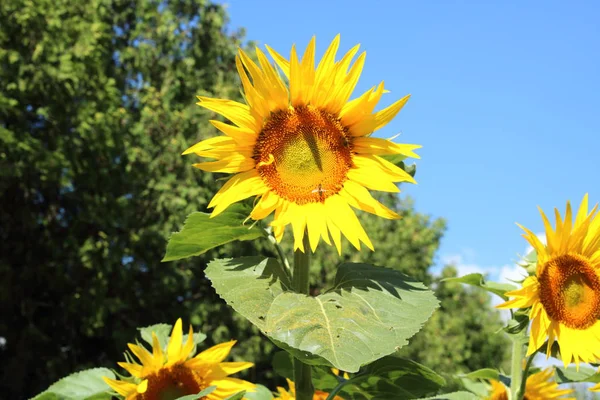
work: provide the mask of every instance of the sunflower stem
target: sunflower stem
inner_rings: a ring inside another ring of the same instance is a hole
[[[522,400],[522,394],[520,389],[523,379],[523,369],[522,365],[523,357],[523,337],[520,333],[519,335],[515,335],[512,339],[512,351],[511,374],[511,382],[510,389],[511,395],[510,400]]]
[[[303,241],[304,252],[297,249],[294,254],[294,266],[292,280],[292,286],[295,292],[308,295],[309,293],[309,257],[310,245],[308,239],[308,234],[305,230]],[[296,396],[296,400],[312,400],[314,392],[311,375],[311,367],[294,357],[293,369],[294,367],[294,376]]]
[[[519,388],[519,390],[517,394],[517,398],[520,399],[524,398],[526,388],[526,384],[528,373],[528,371],[530,367],[534,357],[536,354],[536,352],[532,353],[527,359],[527,361],[524,370],[522,374],[521,384]]]

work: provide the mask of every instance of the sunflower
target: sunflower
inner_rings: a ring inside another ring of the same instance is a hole
[[[498,306],[500,308],[530,308],[529,317],[532,322],[527,356],[535,353],[548,338],[547,355],[549,357],[553,341],[558,341],[561,357],[565,366],[572,362],[595,362],[600,356],[600,264],[600,218],[596,218],[597,204],[588,214],[588,197],[586,193],[574,221],[570,204],[567,202],[566,213],[563,220],[559,212],[555,208],[556,228],[554,230],[544,212],[540,209],[546,232],[546,245],[531,231],[520,226],[525,232],[524,236],[537,253],[537,262],[535,274],[524,279],[521,289],[505,293],[512,299]]]
[[[573,398],[565,398],[564,396],[573,392],[573,389],[559,389],[557,383],[551,379],[555,371],[551,368],[530,375],[527,379],[523,400],[538,400],[555,399],[559,398],[565,400],[576,400]],[[492,391],[487,400],[508,400],[508,392],[506,387],[501,382],[491,379]]]
[[[289,61],[267,46],[267,50],[287,79],[288,86],[262,51],[256,48],[258,65],[241,48],[235,60],[247,104],[229,100],[200,97],[198,105],[226,117],[232,125],[214,120],[210,122],[225,135],[203,140],[183,152],[217,160],[193,164],[201,170],[234,174],[215,195],[209,205],[213,217],[221,213],[231,204],[253,196],[257,198],[250,217],[260,221],[275,212],[271,224],[276,239],[280,241],[287,225],[291,224],[295,248],[304,251],[303,238],[307,231],[311,249],[315,251],[321,239],[331,246],[331,240],[341,253],[341,233],[359,250],[361,242],[373,250],[373,246],[351,207],[390,219],[398,219],[398,215],[373,198],[368,190],[399,192],[396,182],[416,182],[409,174],[382,156],[391,155],[420,158],[412,151],[422,146],[395,143],[390,140],[370,137],[372,133],[391,121],[409,99],[408,95],[380,111],[373,111],[385,91],[383,82],[353,100],[349,100],[361,73],[365,59],[364,51],[352,62],[360,46],[353,47],[339,61],[335,60],[340,40],[338,34],[332,42],[315,70],[315,37],[311,39],[301,61],[293,45]]]
[[[600,392],[600,383],[599,383],[594,386],[588,389],[591,391],[594,392]]]
[[[224,399],[243,390],[254,391],[255,385],[246,381],[228,377],[230,375],[253,366],[251,362],[222,362],[229,353],[236,341],[231,341],[219,344],[193,356],[195,345],[191,325],[185,345],[182,340],[182,320],[178,319],[172,331],[166,353],[163,352],[156,334],[152,333],[153,343],[151,353],[144,347],[134,344],[129,344],[129,348],[136,357],[140,360],[141,364],[125,362],[117,363],[132,375],[132,382],[123,380],[104,379],[108,385],[127,400],[158,400],[175,399],[184,395],[195,394],[210,386],[216,386],[216,390],[202,398],[212,400]]]
[[[295,400],[296,396],[295,391],[295,387],[294,382],[286,378],[289,387],[289,391],[282,387],[277,387],[279,395],[276,399],[285,400]],[[320,390],[315,390],[313,397],[313,400],[326,400],[329,394]],[[344,399],[336,395],[333,400],[342,400]]]

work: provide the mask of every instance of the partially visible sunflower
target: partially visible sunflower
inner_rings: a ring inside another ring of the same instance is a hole
[[[296,396],[295,391],[295,385],[291,380],[286,378],[289,387],[289,391],[282,387],[277,387],[279,395],[276,399],[287,400],[295,400]],[[329,394],[320,390],[315,390],[313,397],[313,400],[326,400]],[[341,397],[336,395],[333,400],[344,400]]]
[[[294,238],[294,248],[304,251],[303,238],[307,230],[311,249],[315,251],[321,239],[331,246],[331,240],[341,253],[341,233],[359,250],[361,241],[372,250],[373,246],[351,207],[390,219],[396,219],[400,216],[374,199],[368,190],[398,192],[397,182],[415,182],[412,176],[381,156],[396,155],[419,158],[413,151],[422,146],[398,143],[369,136],[391,121],[409,99],[408,95],[380,111],[373,111],[385,91],[383,82],[353,100],[349,100],[361,74],[365,59],[364,52],[352,63],[360,46],[353,47],[339,61],[335,60],[340,41],[338,34],[332,42],[315,70],[315,37],[311,40],[300,61],[294,45],[288,60],[267,46],[268,51],[289,82],[285,84],[262,50],[256,49],[258,65],[240,48],[236,61],[247,104],[198,96],[198,105],[226,117],[233,125],[214,120],[210,122],[225,135],[204,140],[186,150],[183,154],[193,154],[217,160],[193,165],[201,170],[234,174],[216,194],[209,205],[213,217],[221,213],[231,204],[253,196],[258,198],[249,217],[260,221],[274,212],[273,228],[276,239],[281,241],[285,226],[291,224]]]
[[[556,228],[554,230],[544,212],[540,209],[546,232],[546,246],[531,230],[521,227],[526,233],[523,235],[537,253],[537,264],[535,274],[526,278],[521,289],[505,293],[512,299],[496,307],[499,308],[530,308],[529,315],[531,327],[527,356],[535,353],[548,339],[547,356],[550,356],[551,344],[555,341],[559,343],[561,357],[565,366],[572,362],[596,362],[600,356],[600,218],[597,218],[597,204],[588,214],[588,197],[586,193],[574,221],[570,204],[567,202],[564,220],[555,208]]]
[[[540,400],[553,399],[574,400],[576,398],[565,398],[564,396],[573,392],[573,389],[559,389],[558,384],[552,380],[554,373],[553,367],[530,375],[527,379],[523,400]],[[508,400],[508,392],[506,386],[500,382],[495,380],[491,380],[492,391],[487,400]]]
[[[132,353],[139,359],[141,364],[125,362],[117,363],[132,375],[131,381],[119,380],[104,378],[108,385],[127,400],[164,400],[175,399],[184,395],[195,394],[210,386],[216,386],[215,390],[202,399],[217,400],[224,399],[243,390],[254,391],[255,384],[228,376],[253,366],[252,362],[222,362],[228,355],[235,341],[218,344],[194,356],[192,353],[195,347],[191,325],[188,338],[184,345],[182,341],[182,322],[179,318],[173,328],[165,355],[155,332],[152,333],[153,342],[151,354],[145,347],[134,344],[128,345]]]

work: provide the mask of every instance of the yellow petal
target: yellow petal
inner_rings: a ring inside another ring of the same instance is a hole
[[[237,341],[233,340],[232,341],[221,343],[214,346],[200,353],[194,357],[195,360],[209,362],[219,363],[223,361],[228,355],[232,348]]]
[[[182,335],[182,321],[180,317],[176,322],[172,330],[170,339],[168,344],[167,351],[167,361],[166,365],[172,365],[180,361],[181,361]]]

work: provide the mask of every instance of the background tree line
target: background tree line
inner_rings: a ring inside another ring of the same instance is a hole
[[[207,345],[235,338],[239,340],[232,357],[257,363],[245,378],[273,387],[279,382],[269,367],[273,345],[220,300],[204,277],[202,268],[214,257],[251,254],[275,255],[267,244],[235,243],[188,261],[160,263],[169,234],[180,229],[187,213],[206,210],[207,203],[221,184],[221,175],[200,172],[179,154],[193,142],[218,134],[208,121],[217,117],[195,105],[195,94],[240,99],[234,59],[237,47],[250,47],[242,31],[230,31],[225,8],[207,0],[89,0],[84,2],[65,0],[7,0],[0,3],[0,301],[0,393],[11,399],[29,398],[59,378],[77,370],[94,366],[116,367],[128,342],[137,335],[136,327],[162,322],[173,323],[179,316],[208,335]],[[504,337],[495,333],[501,324],[497,312],[482,313],[489,300],[485,293],[466,290],[459,285],[439,285],[428,271],[445,228],[445,222],[415,212],[412,203],[387,194],[383,200],[404,215],[399,222],[361,216],[378,250],[356,254],[346,242],[342,259],[359,259],[400,270],[435,286],[442,307],[401,353],[445,374],[498,365],[506,359]],[[326,251],[313,264],[313,290],[318,291],[331,280],[340,259],[334,251]],[[444,275],[451,276],[457,271],[446,268]]]

